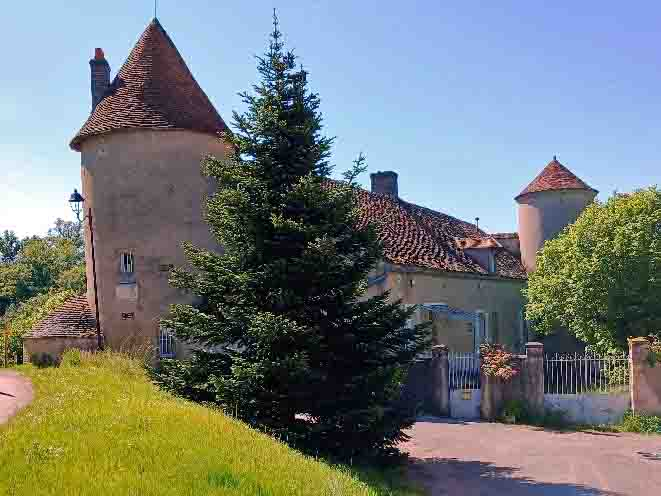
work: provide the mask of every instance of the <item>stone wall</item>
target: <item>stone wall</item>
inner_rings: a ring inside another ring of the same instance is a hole
[[[635,338],[629,340],[630,356],[631,407],[634,413],[653,415],[661,415],[661,361],[657,363],[650,355],[651,351],[649,341],[644,338]]]
[[[23,342],[23,350],[24,362],[37,364],[46,362],[55,363],[59,362],[64,351],[68,349],[76,348],[84,351],[95,351],[98,345],[96,337],[87,338],[65,337],[41,337],[37,338],[25,338]]]
[[[592,425],[615,424],[621,421],[624,414],[630,407],[630,398],[629,391],[614,393],[556,394],[544,394],[544,408],[550,412],[562,412],[564,419],[573,424],[587,424]]]
[[[526,405],[529,412],[534,415],[542,414],[544,410],[544,384],[543,361],[543,344],[534,342],[526,344],[526,355],[517,356],[521,372],[510,381],[506,383],[499,379],[482,374],[482,385],[480,409],[482,418],[486,420],[494,420],[500,416],[506,403],[510,401],[521,401]]]

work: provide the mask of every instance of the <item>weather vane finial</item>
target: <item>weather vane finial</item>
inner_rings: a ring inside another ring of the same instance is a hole
[[[157,12],[158,0],[154,0],[154,18],[157,18]]]

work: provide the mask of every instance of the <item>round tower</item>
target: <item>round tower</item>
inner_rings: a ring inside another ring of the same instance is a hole
[[[181,245],[188,241],[201,248],[219,249],[203,218],[203,202],[213,190],[213,184],[200,172],[200,162],[207,154],[222,158],[230,148],[219,136],[228,128],[193,77],[175,46],[156,18],[148,26],[113,81],[109,82],[109,67],[102,51],[98,49],[91,63],[93,112],[71,143],[72,148],[81,153],[81,176],[86,216],[92,213],[92,221],[100,322],[107,346],[117,349],[137,341],[160,344],[161,355],[173,355],[175,351],[171,337],[160,330],[159,319],[167,314],[170,303],[191,301],[168,284],[170,267],[184,265],[186,261]],[[88,300],[94,311],[94,280],[88,216],[85,223]]]
[[[518,204],[518,230],[522,263],[527,271],[531,272],[535,269],[537,252],[541,249],[545,241],[554,237],[567,226],[573,223],[584,209],[593,201],[598,192],[576,176],[554,157],[551,161],[541,172],[515,199]]]

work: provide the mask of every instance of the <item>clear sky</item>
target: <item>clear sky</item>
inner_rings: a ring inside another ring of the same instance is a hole
[[[364,0],[248,1],[159,0],[158,16],[201,85],[227,122],[241,105],[237,92],[247,89],[256,79],[254,55],[264,52],[270,27],[272,7],[277,6],[286,40],[309,71],[312,88],[320,93],[327,134],[337,136],[333,157],[339,174],[360,151],[366,153],[370,170],[396,170],[400,177],[399,192],[404,199],[469,220],[479,215],[481,226],[494,232],[516,230],[515,196],[554,156],[601,193],[599,197],[658,183],[661,173],[661,5],[657,2],[554,1],[474,2]],[[59,2],[38,0],[5,3],[0,40],[2,67],[0,78],[0,230],[13,229],[20,235],[43,234],[57,216],[72,219],[66,198],[80,183],[80,156],[67,145],[90,111],[89,61],[95,47],[103,48],[115,74],[153,14],[153,0],[114,0],[108,4],[78,0]]]

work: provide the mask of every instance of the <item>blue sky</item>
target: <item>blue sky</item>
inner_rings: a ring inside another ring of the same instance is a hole
[[[481,226],[494,232],[516,230],[515,196],[554,156],[601,193],[599,198],[659,182],[661,129],[661,5],[655,2],[530,1],[464,2],[319,1],[241,2],[159,0],[159,18],[206,92],[227,122],[241,105],[237,92],[247,89],[256,79],[254,55],[264,51],[270,27],[272,7],[277,6],[286,40],[309,71],[312,88],[320,93],[327,134],[337,136],[333,157],[339,174],[361,150],[367,155],[370,170],[396,170],[400,175],[399,193],[404,199],[469,220],[479,215]],[[0,43],[4,65],[0,82],[0,230],[12,229],[21,235],[44,233],[56,217],[71,218],[66,197],[80,182],[80,158],[67,144],[90,112],[89,61],[95,47],[103,47],[114,75],[152,16],[153,0],[114,0],[109,6],[77,0],[58,2],[35,1],[4,4]],[[366,173],[361,180],[366,187],[370,179]]]

